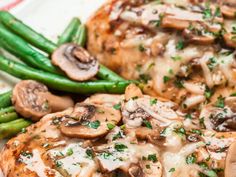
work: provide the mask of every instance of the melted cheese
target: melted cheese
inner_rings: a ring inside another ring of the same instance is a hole
[[[39,177],[44,177],[48,175],[46,174],[54,174],[55,176],[56,177],[62,177],[62,175],[55,170],[50,168],[45,165],[41,157],[40,152],[36,149],[35,148],[32,152],[32,156],[26,156],[20,155],[20,161],[24,163],[26,165],[25,168],[31,171],[36,173]]]
[[[55,149],[50,150],[49,153],[50,157],[54,159],[56,159],[56,163],[59,164],[59,169],[61,169],[65,170],[67,174],[68,174],[72,177],[80,177],[89,176],[96,171],[96,166],[94,161],[89,157],[88,156],[86,152],[87,149],[80,146],[83,144],[79,143],[71,143],[66,147],[62,149],[61,148]],[[60,156],[59,160],[55,157]],[[70,154],[67,153],[70,152]]]
[[[193,177],[197,176],[200,169],[198,166],[199,165],[191,164],[186,164],[186,156],[187,156],[192,153],[195,152],[196,149],[204,146],[205,144],[202,142],[197,142],[199,143],[195,143],[187,145],[186,145],[178,152],[173,153],[171,152],[166,152],[163,154],[163,158],[164,172],[165,176],[168,177],[178,176],[185,177],[193,176]],[[171,168],[175,168],[175,171],[173,172],[170,171]]]

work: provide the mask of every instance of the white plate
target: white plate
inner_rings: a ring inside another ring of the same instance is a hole
[[[100,7],[106,0],[39,0],[0,0],[0,8],[5,7],[9,8],[8,4],[17,5],[10,10],[15,15],[37,31],[43,34],[51,40],[56,41],[58,36],[64,29],[69,22],[72,17],[78,16],[84,22],[92,15],[94,11]],[[17,81],[16,79],[4,73],[0,72],[0,93],[4,92],[14,86]],[[6,141],[0,141],[0,149],[4,142]],[[13,3],[18,2],[15,4]]]

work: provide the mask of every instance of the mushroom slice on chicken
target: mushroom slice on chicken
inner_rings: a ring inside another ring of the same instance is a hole
[[[72,43],[68,43],[61,46],[56,50],[54,52],[52,55],[52,63],[57,66],[64,71],[67,75],[69,77],[74,80],[79,81],[83,81],[88,80],[94,77],[97,73],[99,69],[99,64],[96,58],[92,56],[83,48],[77,45]]]
[[[31,80],[25,80],[18,83],[17,83],[13,90],[12,101],[13,104],[17,112],[26,118],[29,118],[33,120],[33,121],[37,121],[42,117],[47,114],[54,112],[62,111],[70,107],[74,106],[74,102],[73,101],[70,97],[64,96],[57,96],[50,93],[48,89],[44,84]]]
[[[226,17],[231,18],[235,18],[236,8],[236,2],[233,0],[224,0],[221,5],[221,9],[220,7],[222,14]]]
[[[225,177],[234,177],[234,176],[236,173],[236,142],[235,142],[231,144],[228,150],[226,158],[225,167],[225,172],[224,170],[225,174],[224,172]]]
[[[123,121],[130,127],[138,127],[142,125],[143,121],[147,120],[151,118],[156,119],[160,127],[161,126],[165,126],[170,124],[171,122],[179,119],[179,117],[175,111],[176,106],[173,102],[161,101],[155,98],[150,97],[146,96],[146,97],[134,99],[131,99],[125,103],[123,109],[122,107]]]
[[[109,132],[109,130],[107,126],[108,124],[112,124],[114,125],[118,124],[121,119],[121,116],[120,111],[108,106],[100,105],[85,103],[80,103],[82,104],[77,104],[75,108],[74,109],[73,113],[64,119],[60,126],[60,131],[65,135],[69,137],[84,138],[86,139],[95,138],[103,136]]]
[[[225,102],[224,103],[224,107],[220,107],[216,105],[208,105],[203,108],[200,115],[201,118],[204,118],[204,123],[206,127],[206,129],[211,130],[221,131],[224,132],[231,131],[235,131],[236,129],[236,120],[235,103],[234,103],[236,98],[232,97],[228,97],[221,101]]]
[[[206,45],[214,43],[215,39],[215,38],[216,37],[211,34],[200,34],[202,35],[196,34],[198,33],[194,30],[185,29],[183,32],[183,35],[185,39],[189,42],[193,42],[197,44]]]

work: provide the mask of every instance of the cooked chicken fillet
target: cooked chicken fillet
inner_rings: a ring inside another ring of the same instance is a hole
[[[235,33],[235,24],[229,14],[227,12],[234,12],[236,8],[235,1],[209,1],[207,4],[205,1],[181,0],[162,1],[140,0],[112,0],[100,8],[88,22],[88,49],[102,63],[128,79],[138,79],[146,84],[144,91],[149,94],[163,96],[179,103],[186,108],[193,108],[211,98],[214,100],[221,94],[225,96],[232,94],[235,90],[236,77],[234,49],[236,43],[234,39]]]
[[[227,152],[228,148],[236,139],[234,113],[230,98],[227,101],[228,110],[225,113],[221,108],[216,108],[211,105],[205,106],[203,113],[206,118],[204,123],[195,117],[187,118],[185,114],[179,110],[179,106],[172,102],[164,99],[151,97],[146,95],[142,95],[141,91],[136,87],[131,85],[127,89],[125,95],[117,95],[99,94],[91,96],[83,102],[77,104],[74,108],[70,108],[62,112],[46,115],[37,123],[29,127],[23,132],[16,137],[8,141],[0,155],[0,169],[2,169],[3,176],[10,177],[31,177],[111,177],[115,175],[123,177],[165,177],[169,176],[196,177],[201,173],[202,175],[210,174],[222,176],[224,172],[222,169],[226,166],[229,173],[233,172],[234,148]],[[207,117],[210,111],[216,119],[219,112],[226,117],[224,123],[222,120],[216,121],[211,117]],[[202,130],[201,126],[208,127]],[[226,155],[228,160],[225,163]]]

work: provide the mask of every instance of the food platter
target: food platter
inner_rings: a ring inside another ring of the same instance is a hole
[[[0,177],[30,176],[47,177],[187,177],[235,177],[236,171],[236,25],[236,1],[232,0],[217,1],[187,0],[95,0],[73,0],[67,1],[45,0],[41,2],[34,0],[2,0],[0,6]]]

